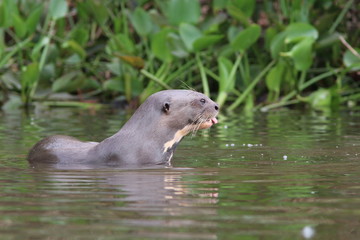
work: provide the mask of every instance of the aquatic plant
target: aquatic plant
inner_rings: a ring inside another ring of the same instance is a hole
[[[7,105],[21,102],[27,106],[35,101],[41,102],[73,99],[107,102],[116,99],[125,100],[130,103],[137,99],[141,102],[149,95],[159,90],[173,88],[192,88],[213,96],[222,105],[228,105],[227,109],[232,110],[242,107],[248,110],[261,109],[265,111],[273,108],[295,104],[303,104],[318,109],[317,103],[325,91],[332,96],[320,108],[326,108],[343,103],[354,107],[360,97],[360,87],[355,80],[359,78],[360,59],[359,48],[359,10],[353,0],[334,1],[300,0],[289,1],[221,0],[208,1],[176,0],[161,1],[155,0],[109,1],[88,0],[82,1],[51,0],[47,1],[25,1],[0,0],[0,102]],[[72,94],[64,98],[63,92]]]

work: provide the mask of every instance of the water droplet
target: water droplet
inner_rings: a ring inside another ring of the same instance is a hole
[[[312,238],[315,234],[315,231],[313,227],[309,226],[305,226],[302,230],[302,236],[307,239],[308,239]]]

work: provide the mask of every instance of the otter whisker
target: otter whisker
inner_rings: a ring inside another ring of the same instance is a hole
[[[206,120],[205,121],[202,117],[201,119],[198,120],[200,120],[195,126],[193,129],[192,136],[195,136],[197,132],[200,128],[201,126]]]

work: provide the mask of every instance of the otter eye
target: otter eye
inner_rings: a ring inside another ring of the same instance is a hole
[[[199,100],[201,101],[200,102],[203,104],[207,101],[203,98]]]

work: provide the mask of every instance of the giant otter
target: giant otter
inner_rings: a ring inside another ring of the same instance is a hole
[[[32,165],[41,164],[82,164],[86,165],[93,164],[123,166],[140,166],[160,164],[169,164],[177,145],[184,136],[199,129],[206,129],[217,123],[216,117],[218,113],[219,109],[218,105],[202,93],[197,92],[190,90],[164,90],[156,93],[150,96],[136,111],[132,116],[117,133],[99,143],[95,142],[84,142],[69,136],[56,135],[45,138],[37,143],[30,151],[28,156],[28,160]]]

